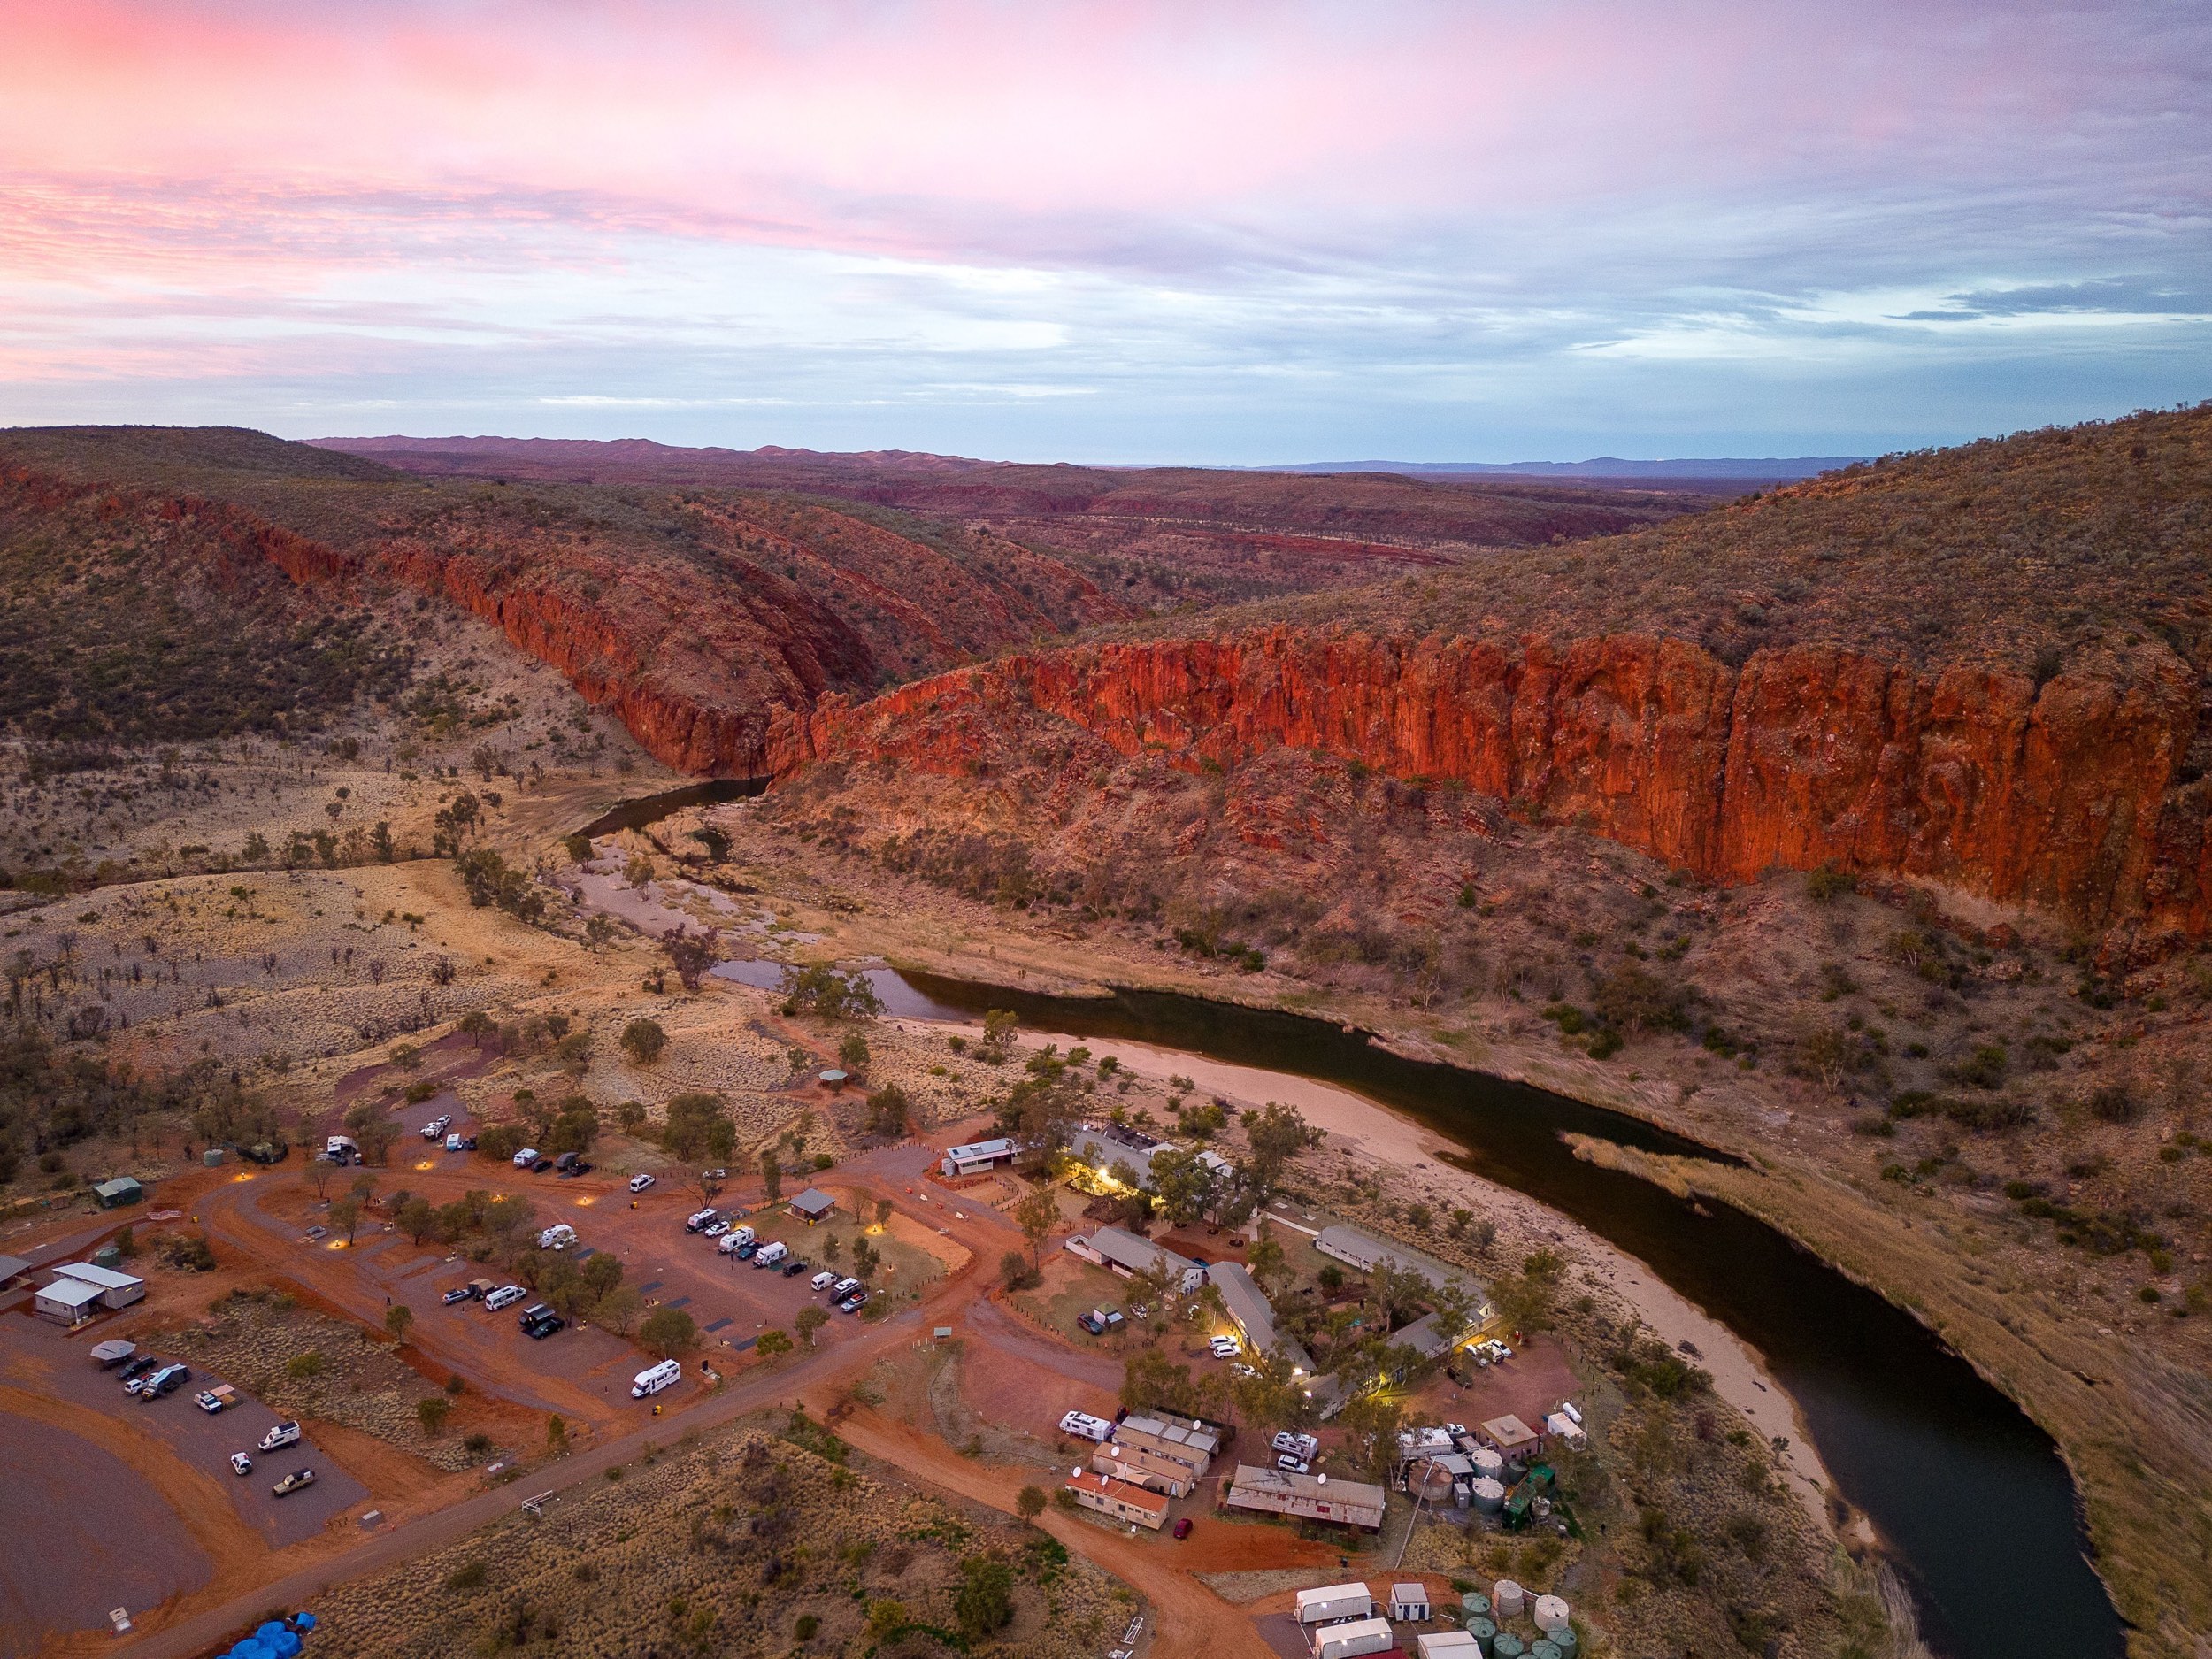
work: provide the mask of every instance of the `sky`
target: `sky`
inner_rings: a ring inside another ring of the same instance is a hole
[[[494,434],[950,452],[1027,460],[1250,464],[1378,457],[1426,461],[1872,453],[2212,397],[2212,7],[2195,0],[2062,6],[1907,1],[1206,4],[1205,0],[810,0],[805,4],[365,0],[0,0],[0,423],[245,424],[287,435]]]

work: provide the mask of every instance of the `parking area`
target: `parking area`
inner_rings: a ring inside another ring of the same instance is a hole
[[[12,1313],[0,1319],[0,1349],[40,1369],[42,1393],[95,1410],[165,1445],[192,1468],[219,1479],[238,1517],[277,1548],[319,1534],[333,1518],[369,1496],[368,1491],[309,1435],[293,1446],[265,1455],[254,1449],[263,1434],[280,1419],[250,1394],[219,1415],[210,1415],[193,1403],[193,1394],[227,1379],[199,1371],[179,1390],[148,1405],[126,1394],[115,1371],[104,1371],[88,1357],[88,1343],[44,1322]],[[318,1476],[312,1486],[280,1499],[270,1490],[279,1479],[300,1468],[312,1468]],[[250,1476],[238,1477],[228,1464],[232,1453],[247,1451],[254,1465]]]

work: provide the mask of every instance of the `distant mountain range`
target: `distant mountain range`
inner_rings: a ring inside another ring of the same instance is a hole
[[[1871,459],[1866,457],[1746,457],[1679,458],[1640,460],[1607,457],[1576,462],[1529,461],[1502,464],[1463,463],[1413,463],[1382,460],[1304,463],[1256,470],[1311,473],[1383,472],[1421,477],[1516,475],[1606,479],[1669,479],[1723,480],[1778,483],[1793,481]]]

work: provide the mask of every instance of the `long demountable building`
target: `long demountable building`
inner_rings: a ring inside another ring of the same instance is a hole
[[[1375,1531],[1382,1527],[1386,1499],[1386,1488],[1379,1485],[1293,1473],[1274,1468],[1240,1464],[1223,1500],[1225,1506]]]
[[[146,1294],[145,1280],[134,1276],[83,1262],[57,1265],[56,1272],[67,1279],[92,1285],[99,1290],[101,1305],[110,1309],[119,1309],[143,1299]]]
[[[1064,1484],[1078,1504],[1119,1520],[1156,1531],[1164,1524],[1168,1511],[1169,1497],[1111,1476],[1079,1469],[1071,1472]]]
[[[1100,1226],[1089,1235],[1072,1235],[1065,1243],[1066,1251],[1080,1259],[1105,1267],[1126,1279],[1154,1271],[1156,1264],[1164,1263],[1171,1272],[1171,1288],[1187,1292],[1194,1291],[1205,1280],[1207,1270],[1195,1262],[1118,1226]]]
[[[1194,1478],[1205,1475],[1219,1448],[1219,1436],[1201,1424],[1170,1420],[1149,1415],[1132,1415],[1123,1419],[1115,1429],[1115,1440],[1125,1448],[1141,1450],[1153,1456],[1181,1466]]]

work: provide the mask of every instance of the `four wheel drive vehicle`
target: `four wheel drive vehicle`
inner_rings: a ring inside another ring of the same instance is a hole
[[[525,1148],[518,1150],[514,1154],[511,1161],[514,1167],[520,1168],[529,1168],[539,1157],[538,1150],[534,1148]]]
[[[246,1453],[239,1452],[231,1455],[228,1461],[235,1474],[242,1477],[250,1474],[253,1465],[250,1458]]]
[[[667,1359],[637,1374],[634,1380],[632,1394],[633,1399],[641,1399],[666,1389],[680,1380],[682,1373],[680,1363],[672,1359]]]
[[[634,1194],[643,1192],[656,1184],[656,1178],[649,1173],[640,1173],[633,1176],[628,1183],[628,1191]]]
[[[558,1179],[573,1179],[591,1172],[596,1167],[589,1161],[580,1157],[572,1164],[557,1171]]]
[[[273,1494],[280,1497],[303,1489],[315,1483],[316,1478],[315,1471],[311,1468],[303,1468],[286,1476],[273,1486]]]
[[[465,1286],[453,1288],[444,1293],[442,1298],[443,1305],[449,1306],[471,1300],[479,1293],[474,1292],[471,1286]]]
[[[848,1294],[834,1304],[838,1312],[854,1314],[869,1300],[867,1292],[864,1290],[856,1290]]]
[[[1111,1439],[1115,1426],[1110,1421],[1075,1410],[1070,1410],[1060,1420],[1059,1427],[1063,1432],[1102,1443]]]
[[[1125,1317],[1116,1309],[1094,1309],[1079,1317],[1078,1323],[1083,1329],[1094,1335],[1101,1335],[1123,1327],[1125,1324]]]
[[[789,1247],[780,1241],[771,1241],[762,1245],[751,1259],[756,1269],[775,1267],[790,1256]]]
[[[698,1233],[722,1219],[718,1212],[709,1207],[695,1212],[686,1219],[685,1226],[687,1233]]]
[[[425,1125],[420,1133],[425,1141],[435,1141],[446,1134],[452,1122],[450,1115],[443,1115]]]
[[[310,1242],[319,1242],[328,1237],[328,1229],[319,1225],[309,1227],[303,1235]]]
[[[486,1308],[490,1310],[500,1310],[521,1300],[526,1293],[521,1286],[509,1284],[488,1294],[484,1299]]]
[[[549,1312],[541,1317],[525,1322],[521,1327],[526,1336],[534,1340],[543,1340],[565,1327],[566,1322],[561,1316]]]
[[[1172,1530],[1172,1536],[1179,1540],[1188,1537],[1193,1528],[1193,1522],[1190,1517],[1185,1517],[1178,1519],[1174,1524]]]
[[[830,1286],[837,1281],[838,1276],[833,1271],[825,1270],[814,1275],[810,1281],[810,1287],[818,1293]]]
[[[302,1437],[302,1427],[296,1420],[284,1420],[273,1426],[262,1438],[257,1448],[265,1454],[298,1442]]]
[[[1276,1468],[1285,1471],[1302,1475],[1310,1473],[1310,1462],[1286,1453],[1277,1456]]]
[[[784,1277],[795,1277],[805,1271],[809,1265],[805,1261],[794,1257],[781,1264],[780,1271]]]
[[[714,1219],[704,1225],[701,1230],[708,1238],[718,1238],[732,1233],[731,1225],[718,1215]],[[741,1238],[737,1242],[741,1243],[746,1241]]]
[[[753,1241],[748,1240],[736,1244],[730,1253],[736,1260],[749,1260],[757,1254],[760,1247]]]
[[[181,1363],[172,1363],[149,1375],[139,1388],[138,1398],[142,1405],[173,1392],[189,1379],[191,1374],[188,1367]]]
[[[1318,1454],[1320,1444],[1317,1437],[1308,1434],[1283,1431],[1276,1433],[1271,1441],[1271,1448],[1278,1453],[1309,1461]]]
[[[552,1168],[552,1160],[541,1156],[530,1165],[530,1171],[535,1174],[542,1174]]]
[[[578,1235],[572,1226],[562,1222],[545,1229],[537,1237],[538,1248],[560,1251],[577,1242]]]
[[[1224,1335],[1217,1335],[1210,1340],[1209,1349],[1214,1357],[1222,1359],[1233,1358],[1241,1351],[1240,1346],[1235,1339]]]
[[[215,1415],[239,1402],[242,1397],[231,1385],[219,1384],[211,1389],[194,1395],[194,1403],[209,1415]]]
[[[162,1363],[157,1357],[150,1354],[144,1354],[130,1359],[119,1373],[119,1380],[127,1387],[142,1376],[157,1368]]]

